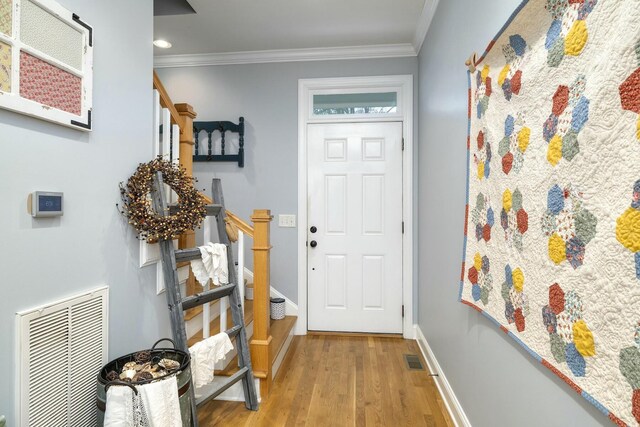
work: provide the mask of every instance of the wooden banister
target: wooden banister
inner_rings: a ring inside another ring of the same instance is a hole
[[[269,210],[254,210],[251,220],[254,224],[254,244],[253,248],[254,254],[254,323],[253,336],[250,344],[252,364],[255,376],[261,379],[261,396],[266,397],[269,393],[272,381],[271,350],[272,337],[270,331],[270,224],[273,218]]]
[[[162,107],[169,109],[171,117],[172,123],[178,124],[182,133],[184,130],[184,124],[181,117],[163,85],[159,78],[157,74],[154,69],[153,76],[153,85],[154,89],[158,90],[160,97],[160,102]]]
[[[253,238],[255,233],[254,227],[248,224],[236,215],[228,210],[226,212],[228,218],[237,226],[239,230]]]

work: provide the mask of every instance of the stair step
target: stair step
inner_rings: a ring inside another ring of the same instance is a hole
[[[290,333],[294,326],[298,316],[287,316],[283,319],[279,320],[271,320],[270,327],[272,338],[272,345],[271,364],[272,366],[283,347]],[[215,376],[230,376],[234,374],[239,370],[237,356],[232,359],[227,367],[223,370],[216,370],[214,373]]]
[[[245,326],[250,324],[253,320],[253,301],[249,300],[245,300],[244,309],[244,316]],[[210,322],[210,336],[215,335],[220,332],[220,321],[218,316]],[[201,328],[198,332],[188,339],[188,346],[190,347],[203,339],[203,332]],[[233,321],[230,306],[227,310],[227,328],[231,328],[233,325]]]
[[[271,321],[272,348],[271,361],[272,366],[285,343],[290,332],[293,328],[297,319],[297,316],[286,316],[284,319]]]
[[[202,305],[189,310],[188,310],[184,312],[184,318],[186,322],[191,320],[201,314],[203,310],[203,306]]]
[[[248,367],[244,367],[239,370],[233,375],[229,377],[227,381],[217,387],[216,391],[211,394],[206,398],[198,402],[198,405],[201,405],[212,399],[213,399],[221,394],[236,383],[241,380],[247,375],[248,371]]]

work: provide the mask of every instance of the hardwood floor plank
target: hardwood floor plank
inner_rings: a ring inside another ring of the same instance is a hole
[[[354,426],[417,426],[454,427],[449,414],[443,410],[444,404],[423,359],[424,371],[410,371],[404,362],[404,354],[418,354],[422,358],[415,342],[393,337],[355,336],[333,336],[323,335],[294,337],[289,352],[282,364],[280,373],[274,382],[270,397],[262,401],[259,412],[246,411],[242,402],[211,401],[199,408],[199,418],[201,426],[262,426],[266,427],[327,426],[347,427]]]

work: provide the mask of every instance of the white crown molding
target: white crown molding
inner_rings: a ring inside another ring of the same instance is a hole
[[[311,61],[383,58],[412,57],[417,56],[417,52],[413,45],[409,43],[395,44],[322,48],[294,49],[271,50],[201,54],[165,55],[154,57],[154,68],[162,68],[221,65],[267,63]],[[426,0],[430,2],[435,0]]]
[[[419,53],[427,33],[436,11],[439,1],[440,0],[426,0],[422,10],[418,23],[414,39],[413,44],[416,54],[420,54]]]

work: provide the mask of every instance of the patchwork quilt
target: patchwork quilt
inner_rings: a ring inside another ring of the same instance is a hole
[[[619,426],[640,424],[640,0],[529,0],[522,3],[479,59],[472,61],[469,73],[468,183],[463,262],[459,297],[461,301],[494,321],[496,325]]]

